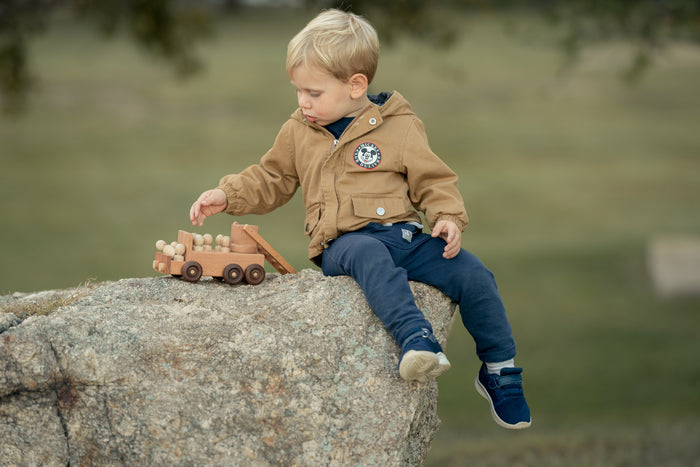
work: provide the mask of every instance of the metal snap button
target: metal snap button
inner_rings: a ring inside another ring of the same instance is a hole
[[[384,208],[383,207],[379,207],[376,209],[376,213],[380,216],[383,216],[385,213],[386,212]]]
[[[375,125],[377,122],[376,118],[370,118],[369,120],[369,124],[371,125]]]

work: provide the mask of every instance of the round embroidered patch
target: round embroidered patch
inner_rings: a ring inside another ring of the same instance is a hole
[[[357,165],[365,169],[374,169],[381,163],[381,152],[375,144],[370,142],[363,142],[356,147],[354,151],[354,160]]]

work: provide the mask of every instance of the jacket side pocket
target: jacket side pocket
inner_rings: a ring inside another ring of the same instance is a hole
[[[309,208],[306,213],[304,224],[304,233],[310,237],[316,228],[320,220],[321,209],[319,205],[314,205]]]

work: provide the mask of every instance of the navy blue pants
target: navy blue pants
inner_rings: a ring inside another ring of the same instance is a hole
[[[463,323],[475,341],[477,354],[480,360],[486,362],[500,362],[515,357],[515,343],[502,301],[492,274],[477,257],[463,249],[453,259],[445,259],[442,255],[446,244],[444,240],[424,233],[416,226],[401,223],[389,226],[371,223],[360,230],[342,235],[325,250],[322,256],[322,270],[325,276],[350,275],[360,285],[370,306],[394,337],[400,346],[414,330],[425,327],[433,329],[417,306],[409,286],[408,280],[423,282],[439,289],[458,305]]]

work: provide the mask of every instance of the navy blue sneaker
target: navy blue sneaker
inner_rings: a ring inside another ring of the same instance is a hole
[[[439,343],[430,330],[425,327],[410,336],[406,339],[399,362],[399,372],[401,377],[405,380],[410,381],[427,382],[445,372],[450,368],[450,364]]]
[[[486,364],[482,364],[481,368],[475,382],[477,392],[489,402],[491,409],[492,416],[498,425],[510,429],[520,429],[529,427],[531,423],[530,411],[524,396],[522,385],[522,368],[502,368],[500,375],[487,373]]]

